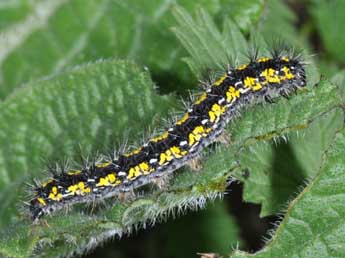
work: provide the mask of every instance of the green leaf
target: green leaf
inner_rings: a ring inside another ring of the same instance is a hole
[[[300,257],[304,258],[313,257],[342,257],[345,251],[343,242],[344,236],[344,226],[345,207],[343,201],[345,189],[345,165],[343,161],[345,145],[345,130],[343,129],[335,135],[329,148],[322,155],[321,166],[316,177],[310,181],[308,185],[289,206],[285,217],[283,221],[277,229],[276,233],[266,247],[260,252],[255,255],[245,253],[237,250],[231,257]]]
[[[260,31],[265,39],[268,41],[276,40],[279,39],[294,45],[295,46],[299,43],[299,39],[294,24],[297,20],[296,14],[294,13],[284,1],[268,0],[266,4],[266,15],[261,18],[265,20],[265,22],[259,25]]]
[[[190,57],[184,59],[197,78],[201,78],[207,69],[211,69],[224,71],[224,66],[230,62],[229,58],[236,58],[239,62],[243,62],[245,59],[245,54],[248,49],[247,42],[237,26],[231,20],[224,20],[223,33],[220,33],[217,27],[208,13],[204,9],[199,9],[195,20],[191,17],[187,11],[182,8],[176,7],[174,10],[174,15],[179,26],[173,29],[176,35],[190,55]]]
[[[278,213],[285,209],[287,203],[298,189],[303,186],[308,178],[313,178],[321,165],[322,155],[332,142],[335,134],[342,126],[343,113],[337,110],[311,121],[309,128],[300,133],[283,136],[283,138],[267,144],[262,144],[251,146],[239,154],[242,169],[250,173],[249,178],[243,179],[245,183],[244,200],[262,204],[261,216],[266,216],[271,214]],[[292,106],[291,110],[286,113],[289,117],[296,107]],[[279,127],[279,121],[277,121],[275,126]],[[242,178],[240,173],[237,174]]]
[[[78,156],[79,143],[83,154],[106,149],[129,137],[135,142],[146,128],[157,128],[165,126],[157,123],[158,117],[166,117],[168,111],[177,106],[175,98],[155,95],[148,73],[143,72],[131,63],[118,61],[104,61],[52,76],[38,82],[33,82],[14,92],[1,103],[0,116],[2,123],[0,138],[2,143],[0,157],[1,179],[0,184],[1,222],[4,226],[12,219],[12,225],[2,230],[0,237],[0,255],[18,257],[38,256],[47,257],[80,255],[113,237],[127,235],[136,230],[187,210],[205,207],[206,202],[218,198],[225,191],[230,176],[244,181],[246,201],[263,202],[262,214],[270,214],[284,208],[288,200],[293,198],[300,185],[316,176],[320,166],[329,163],[327,148],[333,149],[335,133],[343,126],[342,99],[338,88],[327,80],[320,81],[317,88],[314,82],[318,82],[318,74],[307,66],[308,87],[289,100],[279,99],[276,103],[248,107],[241,118],[237,119],[226,128],[232,140],[229,147],[217,145],[203,153],[203,170],[198,174],[186,168],[177,171],[169,186],[161,190],[149,185],[138,198],[115,204],[109,200],[93,209],[77,204],[66,216],[63,210],[46,217],[47,224],[34,225],[26,218],[18,217],[18,211],[14,208],[23,193],[23,182],[33,175],[41,177],[41,157],[59,159],[66,155],[73,160]],[[244,61],[247,39],[232,20],[226,19],[221,33],[206,10],[200,8],[194,20],[185,9],[177,7],[173,10],[179,26],[173,30],[192,57],[185,59],[195,76],[202,75],[205,66],[218,70],[227,62],[227,55],[238,57],[239,62]],[[55,20],[57,28],[64,34],[60,20],[72,21],[74,17],[67,11],[77,10],[84,15],[84,24],[89,24],[87,19],[96,9],[101,17],[107,17],[95,2],[83,4],[79,0],[67,4],[61,2],[61,7],[54,11],[48,22]],[[98,50],[94,54],[92,45],[88,45],[91,58],[83,56],[82,51],[72,55],[73,62],[68,62],[61,69],[77,63],[99,57]],[[321,172],[290,206],[286,221],[290,218],[296,205],[318,182]],[[34,55],[30,48],[22,52],[15,48],[18,60],[11,59],[13,68],[18,65],[18,73],[25,71],[17,61],[28,56],[32,59]],[[45,46],[44,36],[48,30],[42,29],[32,34],[24,45],[31,40],[40,46]],[[297,232],[294,246],[302,245],[300,239],[307,235],[309,243],[315,239],[306,228],[298,232],[294,227],[291,232]],[[331,248],[340,253],[339,240],[342,235],[339,229],[334,240],[327,234]],[[85,27],[71,23],[72,33],[63,40],[74,42],[73,31],[83,35]],[[278,248],[274,245],[290,222],[283,224],[265,252]],[[96,37],[99,41],[104,43],[102,36],[94,31],[101,28],[96,26],[92,29],[86,26],[90,38]],[[229,226],[229,234],[237,229],[222,210],[220,218]],[[306,212],[318,212],[321,208],[315,203],[302,205]],[[223,253],[225,243],[209,247]],[[332,209],[325,217],[330,216],[339,220],[339,216]],[[103,1],[103,9],[112,10],[107,1]],[[338,134],[336,143],[344,141],[343,134]],[[283,235],[287,240],[283,244],[290,241],[289,231]],[[265,48],[265,43],[259,40],[259,49]],[[144,13],[151,9],[144,4],[142,8]],[[289,144],[279,142],[288,136]],[[135,17],[137,5],[131,5]],[[301,208],[294,216],[304,214]],[[36,65],[31,65],[30,72],[36,69]],[[273,144],[271,139],[278,140],[278,145]],[[52,73],[47,62],[47,73]],[[326,224],[322,219],[318,218],[321,225]],[[247,255],[237,251],[236,255]],[[159,50],[155,56],[162,56]],[[315,215],[314,226],[318,223]],[[337,204],[341,205],[341,200],[337,199]],[[193,84],[192,80],[188,78],[188,83]]]
[[[268,13],[267,22],[258,27],[258,31],[252,30],[248,40],[238,26],[231,19],[224,19],[221,32],[211,18],[208,12],[203,9],[198,9],[195,20],[185,9],[177,7],[173,9],[173,13],[179,26],[172,28],[177,37],[188,52],[190,56],[183,58],[197,79],[205,78],[205,74],[210,74],[210,70],[218,74],[223,73],[228,65],[234,66],[248,62],[248,57],[253,53],[249,53],[253,47],[259,49],[259,54],[264,56],[269,55],[269,51],[275,43],[283,40],[287,45],[298,42],[300,46],[304,41],[293,40],[289,35],[287,39],[280,36],[278,32],[283,32],[287,30],[293,34],[292,24],[293,20],[289,19],[289,15],[284,15],[285,12],[291,13],[287,9],[285,5],[278,1],[273,1],[272,5],[269,5],[270,12]],[[307,67],[307,77],[310,85],[316,84],[319,80],[319,73],[310,57],[305,56],[307,62],[309,63]],[[273,23],[275,31],[269,31]],[[302,51],[306,55],[308,50]],[[277,24],[282,24],[279,26],[274,26]]]
[[[137,1],[105,0],[95,1],[73,0],[47,0],[21,1],[14,7],[16,11],[12,11],[13,6],[2,4],[3,9],[0,9],[0,19],[7,27],[2,30],[4,40],[0,42],[0,98],[4,99],[19,86],[25,82],[56,73],[82,63],[110,57],[134,59],[140,63],[147,65],[152,72],[155,79],[161,82],[161,91],[184,90],[185,83],[189,83],[190,73],[179,59],[186,54],[168,29],[175,23],[170,11],[175,1]],[[209,0],[197,1],[190,0],[179,3],[189,11],[195,10],[198,6],[202,6],[221,21],[224,14],[219,14],[223,8],[219,0],[207,1]],[[4,17],[9,17],[6,23]],[[231,6],[228,2],[225,6]]]
[[[330,1],[312,0],[311,12],[317,31],[321,38],[324,47],[327,53],[330,57],[336,61],[344,63],[345,57],[345,37],[342,28],[341,24],[345,24],[345,16],[343,15],[343,11],[345,8],[345,2],[340,0]]]
[[[221,13],[228,17],[232,19],[243,32],[249,32],[250,28],[255,27],[262,16],[265,8],[265,0],[251,0],[243,1],[233,0],[227,1],[223,0],[222,5],[223,7]]]
[[[4,31],[12,25],[21,20],[24,19],[27,14],[31,12],[34,5],[32,4],[28,1],[21,1],[10,0],[6,1],[2,1],[0,4],[0,31]]]
[[[333,83],[338,86],[339,91],[339,95],[340,95],[344,103],[345,101],[345,71],[343,70],[333,75],[332,80],[331,78],[332,83]]]

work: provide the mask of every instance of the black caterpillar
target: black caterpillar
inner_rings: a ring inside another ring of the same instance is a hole
[[[129,153],[125,153],[101,163],[93,163],[80,170],[71,170],[53,175],[50,179],[43,183],[36,185],[33,190],[34,196],[30,201],[30,212],[33,220],[35,221],[45,214],[48,214],[69,204],[89,202],[118,195],[139,187],[171,173],[196,157],[203,148],[216,141],[222,133],[228,122],[249,105],[264,100],[271,102],[273,97],[280,95],[286,97],[299,88],[306,86],[306,81],[304,65],[300,57],[286,56],[277,53],[269,57],[255,58],[248,63],[233,69],[228,69],[223,75],[213,82],[209,86],[191,106],[183,116],[160,135],[150,139],[139,148]]]

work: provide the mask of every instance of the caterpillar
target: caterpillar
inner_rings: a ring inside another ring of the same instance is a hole
[[[305,64],[299,56],[273,52],[271,57],[252,57],[248,63],[234,68],[227,68],[223,74],[208,84],[205,89],[182,116],[162,133],[148,140],[140,147],[130,152],[121,153],[116,156],[100,162],[94,162],[85,166],[79,170],[69,170],[54,174],[45,182],[36,184],[32,189],[33,195],[29,203],[30,215],[33,221],[37,221],[44,215],[49,214],[68,205],[78,203],[85,203],[120,195],[124,193],[145,185],[170,174],[195,159],[205,147],[218,140],[226,125],[231,121],[248,106],[261,101],[272,102],[274,97],[279,96],[288,97],[290,93],[295,91],[299,88],[306,86]]]

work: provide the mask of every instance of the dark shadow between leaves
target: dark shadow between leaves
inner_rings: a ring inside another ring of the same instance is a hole
[[[271,203],[274,206],[270,208],[275,211],[281,211],[286,208],[287,202],[293,198],[299,190],[299,186],[300,188],[306,180],[306,176],[296,157],[293,149],[290,143],[281,142],[272,146],[273,150],[272,172],[271,177],[272,192],[271,195],[272,200]]]

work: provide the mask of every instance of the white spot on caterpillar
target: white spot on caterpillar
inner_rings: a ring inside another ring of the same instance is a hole
[[[239,88],[239,90],[241,93],[245,93],[249,91],[251,88],[247,87],[249,88]]]
[[[219,100],[218,103],[219,104],[223,104],[221,103],[225,102],[225,98],[223,98]]]
[[[155,163],[159,160],[155,159],[150,159],[149,162],[151,164]]]
[[[184,146],[188,144],[188,142],[186,141],[181,141],[179,145],[182,146]]]
[[[208,121],[208,119],[204,119],[201,121],[202,125],[205,125]]]
[[[235,83],[235,87],[237,88],[238,86],[243,85],[242,82],[243,81],[239,81]]]

